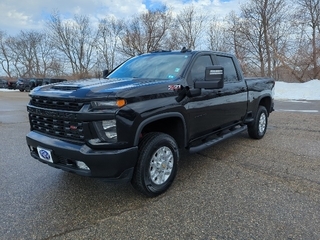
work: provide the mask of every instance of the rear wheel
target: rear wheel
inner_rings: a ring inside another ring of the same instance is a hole
[[[268,113],[265,107],[263,106],[259,106],[254,122],[249,125],[248,126],[248,133],[250,137],[256,139],[260,139],[265,135],[267,127],[268,121]]]
[[[132,180],[132,186],[139,191],[149,197],[154,197],[164,192],[169,188],[173,181],[176,175],[177,169],[177,163],[179,159],[179,152],[178,147],[174,139],[170,136],[166,134],[162,133],[149,133],[142,139],[139,145],[139,155],[138,160]]]

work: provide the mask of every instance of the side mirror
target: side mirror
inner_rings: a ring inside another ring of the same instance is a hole
[[[201,94],[201,89],[200,88],[197,88],[193,89],[189,89],[187,93],[188,98],[189,97],[194,97],[202,95]]]
[[[103,78],[105,79],[109,73],[109,70],[105,69],[107,70],[103,70]]]
[[[190,98],[193,97],[195,97],[201,95],[201,89],[189,89],[189,87],[187,86],[185,87],[180,87],[182,88],[177,91],[178,92],[178,96],[176,97],[176,101],[179,102],[181,102],[186,96]]]
[[[197,88],[214,89],[218,89],[223,88],[224,84],[224,69],[222,66],[218,65],[216,65],[212,66],[206,67],[205,72],[205,77],[204,81],[198,81],[194,82],[194,87]]]

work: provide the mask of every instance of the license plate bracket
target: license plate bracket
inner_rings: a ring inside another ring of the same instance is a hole
[[[52,155],[51,153],[52,151],[41,147],[37,147],[38,154],[41,159],[45,161],[53,163]]]

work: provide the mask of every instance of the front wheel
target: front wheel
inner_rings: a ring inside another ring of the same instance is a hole
[[[248,133],[250,137],[256,139],[260,139],[265,135],[267,127],[268,121],[268,113],[265,107],[263,106],[259,106],[254,122],[248,125]]]
[[[176,175],[177,169],[177,163],[179,159],[179,152],[178,147],[175,140],[170,136],[166,134],[162,133],[149,133],[142,139],[139,145],[139,155],[138,160],[132,180],[132,184],[134,188],[149,197],[154,197],[164,192],[169,188],[173,181]]]

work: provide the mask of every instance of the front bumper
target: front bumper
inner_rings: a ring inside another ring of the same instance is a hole
[[[98,150],[92,149],[86,145],[81,145],[49,137],[38,133],[33,130],[26,135],[26,140],[30,150],[31,156],[53,167],[80,175],[89,177],[100,178],[106,181],[130,181],[132,177],[133,171],[136,164],[138,153],[138,147],[134,147],[116,150]],[[37,147],[41,147],[52,151],[51,152],[53,163],[41,159],[38,154]],[[90,170],[81,169],[77,166],[76,161],[84,162],[89,168]]]

